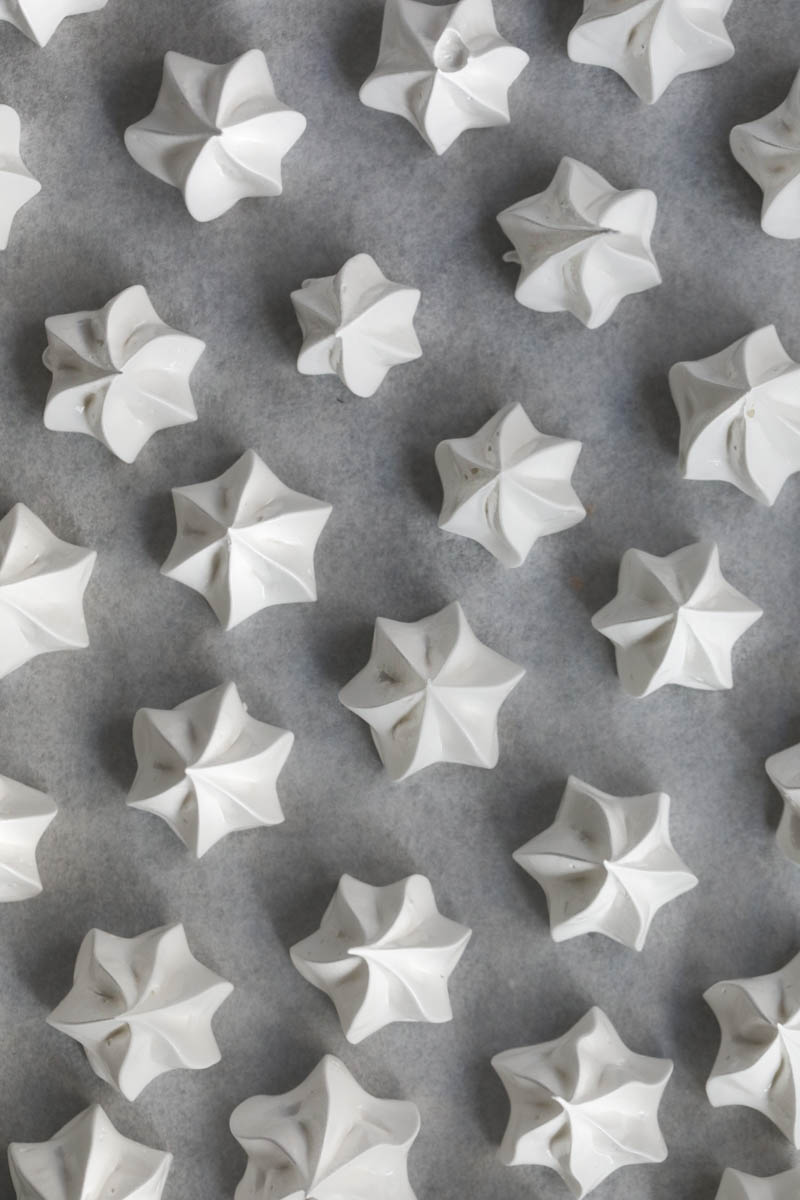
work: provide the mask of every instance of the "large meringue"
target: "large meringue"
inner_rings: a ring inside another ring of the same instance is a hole
[[[716,66],[729,60],[734,54],[734,48],[723,22],[733,0],[584,0],[584,11],[568,37],[568,54],[573,61],[605,67],[615,71],[645,103],[654,104],[678,75]]]
[[[442,155],[465,130],[509,124],[508,90],[530,60],[526,53],[505,41],[498,33],[491,0],[460,0],[453,4],[437,6],[415,0],[386,0],[378,61],[374,71],[360,89],[360,100],[367,106],[401,116],[408,120],[437,154]]]
[[[762,615],[761,609],[722,578],[717,544],[699,541],[661,558],[632,548],[621,559],[617,596],[592,617],[592,625],[615,645],[618,675],[624,689],[632,696],[643,697],[670,683],[703,690],[723,690],[733,686],[731,657],[734,644]]]
[[[205,967],[191,953],[183,926],[174,923],[128,939],[94,929],[85,936],[77,955],[72,989],[47,1019],[49,1024],[82,1044],[92,1069],[104,1081],[118,1088],[127,1099],[134,1100],[153,1079],[175,1068],[204,1069],[219,1062],[221,1055],[211,1028],[211,1019],[234,986]]]
[[[800,1146],[800,953],[784,967],[772,974],[716,983],[703,994],[720,1025],[721,1045],[705,1089],[712,1106],[740,1105],[752,1108],[768,1117],[796,1147]]]
[[[769,1177],[757,1177],[729,1168],[724,1171],[715,1200],[796,1200],[800,1193],[800,1167],[796,1167]]]
[[[17,1200],[161,1200],[173,1156],[122,1136],[99,1105],[92,1105],[75,1117],[48,1141],[37,1143],[11,1143],[8,1148],[9,1167]]]
[[[83,612],[83,597],[96,560],[96,553],[60,540],[25,504],[16,504],[0,521],[0,679],[38,655],[59,650],[85,648],[90,644]]]
[[[247,1154],[247,1168],[235,1194],[235,1200],[370,1200],[416,1200],[407,1177],[407,1157],[421,1125],[418,1109],[412,1102],[376,1098],[362,1089],[340,1059],[327,1054],[299,1086],[282,1095],[250,1097],[235,1109],[230,1120],[231,1132]]]
[[[498,223],[515,248],[504,255],[504,260],[521,266],[515,297],[521,304],[538,312],[571,312],[589,328],[597,328],[609,319],[623,298],[661,284],[661,276],[650,246],[658,203],[653,192],[645,189],[618,191],[594,170],[573,158],[564,157],[548,189],[516,204],[498,214]]]
[[[6,21],[10,23],[41,47],[45,46],[66,17],[98,11],[105,7],[109,0],[0,0],[0,21]]]
[[[248,450],[219,477],[203,483],[172,489],[177,529],[175,541],[161,573],[203,594],[224,628],[229,630],[262,609],[277,604],[315,601],[317,596],[314,563],[315,546],[332,510],[329,504],[291,490],[280,481],[254,450]]]
[[[784,802],[784,809],[777,833],[777,842],[783,853],[795,864],[800,865],[800,743],[772,755],[766,760],[765,769],[770,779],[779,792]]]
[[[391,1022],[404,1021],[441,1023],[453,1019],[447,984],[469,941],[471,930],[439,914],[429,879],[417,874],[384,887],[373,887],[345,874],[322,918],[319,930],[291,948],[291,960],[304,978],[331,996],[347,1039],[354,1045]]]
[[[544,435],[535,428],[520,404],[512,403],[498,412],[471,437],[441,441],[434,454],[444,493],[439,523],[441,529],[477,540],[506,567],[521,567],[539,537],[571,528],[587,515],[570,482],[581,448],[581,442]]]
[[[57,813],[57,807],[46,794],[0,774],[0,902],[20,901],[37,895],[43,890],[36,861],[36,852],[39,841]]]
[[[784,350],[774,326],[767,326],[747,335],[719,353],[698,361],[676,363],[669,372],[669,383],[681,423],[680,465],[684,478],[730,482],[761,503],[772,506],[788,477],[800,469],[800,366]]]
[[[613,797],[570,775],[554,823],[513,854],[515,861],[542,886],[547,896],[552,936],[558,942],[595,931],[634,949],[642,950],[655,913],[665,904],[693,888],[698,881],[675,852],[669,836],[669,798],[664,792],[632,797]]]
[[[340,691],[339,698],[344,705],[369,724],[378,753],[391,779],[399,781],[432,764],[447,762],[494,768],[499,758],[497,719],[503,702],[524,675],[524,670],[481,643],[472,631],[458,601],[431,615],[410,624],[377,617],[370,658],[366,666]]]
[[[361,253],[350,258],[335,276],[308,279],[290,295],[304,339],[298,358],[298,371],[306,375],[336,374],[349,390],[360,397],[370,397],[376,393],[391,367],[418,359],[423,354],[412,323],[420,298],[420,290],[389,281],[370,255]]]
[[[280,823],[284,819],[277,793],[277,778],[290,753],[294,739],[293,734],[250,717],[234,683],[227,683],[186,701],[171,710],[138,709],[133,722],[133,738],[138,770],[127,801],[130,806],[160,816],[199,858],[228,833]]]
[[[20,150],[21,132],[20,118],[14,109],[6,105],[0,105],[0,252],[7,248],[13,220],[20,209],[41,190],[41,185],[28,170],[22,159]],[[2,10],[2,0],[0,0],[0,13]]]
[[[45,323],[49,343],[42,360],[53,376],[44,411],[44,425],[51,430],[81,433],[94,437],[126,463],[133,462],[154,432],[195,421],[197,417],[188,379],[206,345],[201,340],[171,328],[160,319],[142,285],[125,289],[98,311],[84,311],[48,318]]]
[[[734,157],[763,191],[761,218],[762,229],[771,236],[784,239],[800,238],[800,71],[785,101],[769,114],[750,123],[735,126],[730,133],[730,145]]]
[[[228,64],[214,65],[169,50],[165,56],[162,85],[154,108],[148,116],[125,130],[125,145],[136,162],[151,174],[182,191],[189,214],[201,223],[219,217],[244,198],[276,196],[282,192],[281,162],[306,129],[306,118],[278,101],[263,51],[254,48]]]
[[[584,1197],[621,1166],[661,1162],[668,1154],[657,1120],[658,1107],[673,1068],[672,1061],[633,1053],[622,1041],[607,1016],[595,1006],[564,1035],[546,1043],[510,1050],[497,1055],[491,1060],[508,1094],[511,1108],[508,1125],[497,1156],[508,1165],[536,1164],[556,1170],[575,1196]]]

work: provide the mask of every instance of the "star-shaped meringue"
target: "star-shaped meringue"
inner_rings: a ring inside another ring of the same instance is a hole
[[[99,1105],[92,1105],[74,1118],[49,1140],[41,1143],[10,1143],[8,1150],[9,1166],[17,1200],[161,1200],[173,1156],[122,1136]]]
[[[126,288],[98,311],[84,311],[47,318],[45,325],[49,342],[42,361],[53,376],[44,411],[44,424],[50,430],[88,434],[98,440],[123,461],[131,464],[155,432],[195,421],[197,417],[188,379],[206,345],[201,340],[171,328],[160,319],[142,285]]]
[[[769,114],[750,123],[735,126],[730,133],[730,145],[734,158],[754,180],[764,193],[761,214],[761,228],[770,236],[783,239],[800,239],[800,71],[785,101]]]
[[[481,544],[506,567],[521,567],[539,537],[570,528],[587,515],[570,482],[581,448],[581,442],[544,435],[535,428],[520,404],[511,403],[497,413],[471,437],[441,441],[436,449],[435,458],[444,493],[439,528],[471,538]]]
[[[0,21],[5,21],[10,23],[26,36],[42,47],[46,45],[64,19],[71,16],[99,11],[105,7],[109,0],[0,0]]]
[[[330,505],[287,488],[254,451],[248,450],[219,477],[203,483],[172,489],[177,528],[175,541],[161,573],[203,594],[224,628],[228,630],[262,609],[277,604],[316,601],[314,550],[332,509]]]
[[[783,347],[774,326],[767,326],[747,335],[719,353],[698,361],[676,363],[669,372],[669,383],[681,424],[679,457],[684,478],[729,482],[763,504],[773,505],[788,477],[800,470],[800,365],[792,360]]]
[[[657,196],[646,188],[619,192],[594,170],[573,158],[562,158],[550,186],[543,192],[519,202],[500,213],[496,219],[515,248],[504,255],[504,260],[521,266],[515,295],[520,304],[539,312],[571,312],[589,328],[597,328],[609,319],[623,298],[661,284],[661,276],[650,246],[657,212]]]
[[[7,248],[13,221],[19,210],[41,190],[41,186],[25,166],[20,153],[21,127],[20,118],[14,109],[6,105],[0,105],[0,252]],[[2,11],[2,0],[0,0],[0,11]]]
[[[613,797],[570,775],[554,823],[514,853],[514,859],[546,892],[553,940],[558,942],[595,931],[634,949],[642,950],[655,913],[665,904],[695,887],[698,881],[675,852],[669,836],[669,798],[664,792],[632,797]]]
[[[171,710],[138,709],[133,722],[133,738],[138,768],[128,799],[129,806],[160,816],[199,858],[228,833],[280,823],[284,819],[277,793],[277,778],[290,753],[294,739],[293,734],[250,717],[234,683],[226,683],[186,701]]]
[[[360,89],[359,97],[366,106],[405,117],[437,154],[442,155],[465,130],[509,124],[508,90],[530,60],[524,51],[506,42],[498,33],[491,0],[460,0],[453,4],[437,6],[415,0],[386,0],[379,56],[376,68]]]
[[[306,280],[290,295],[304,337],[297,364],[299,372],[306,375],[336,374],[349,390],[360,397],[372,397],[392,367],[415,360],[423,354],[413,326],[413,320],[421,295],[418,289],[395,283],[387,279],[372,257],[362,253],[350,258],[336,275]]]
[[[800,865],[800,743],[772,755],[766,760],[765,769],[771,781],[780,793],[784,803],[784,809],[776,836],[778,844],[783,853],[795,864]]]
[[[394,1021],[442,1023],[453,1019],[447,984],[470,939],[471,930],[439,914],[429,879],[417,874],[383,887],[374,887],[344,874],[316,932],[291,948],[292,963],[304,978],[331,997],[348,1041],[355,1044]]]
[[[127,1099],[134,1100],[153,1079],[175,1068],[205,1069],[220,1061],[220,1052],[211,1028],[211,1019],[234,987],[200,963],[190,951],[183,925],[174,923],[131,938],[119,937],[93,928],[85,937],[77,955],[72,989],[46,1020],[49,1024],[82,1044],[92,1069],[104,1081],[118,1088]]]
[[[668,1154],[658,1124],[658,1107],[673,1068],[672,1061],[633,1053],[622,1041],[607,1016],[595,1006],[564,1035],[548,1042],[499,1053],[491,1060],[508,1094],[511,1108],[508,1125],[497,1156],[507,1165],[539,1165],[555,1169],[576,1197],[584,1197],[621,1166],[661,1162]]]
[[[0,902],[20,901],[37,895],[43,890],[36,861],[36,851],[39,841],[57,813],[57,807],[46,794],[0,774]]]
[[[796,1167],[769,1177],[757,1177],[729,1168],[724,1171],[715,1200],[796,1200],[800,1193],[800,1167]]]
[[[420,1128],[419,1111],[412,1102],[376,1098],[362,1088],[339,1059],[327,1054],[299,1086],[282,1095],[250,1097],[235,1109],[230,1120],[231,1132],[248,1156],[246,1171],[235,1193],[235,1200],[375,1200],[416,1200],[407,1175],[407,1156]]]
[[[666,684],[674,684],[704,690],[724,690],[733,686],[731,657],[734,644],[762,615],[762,610],[723,578],[716,543],[698,542],[660,558],[632,548],[624,553],[620,567],[617,596],[593,616],[592,625],[615,645],[618,675],[625,691],[636,697],[647,696]]]
[[[772,974],[716,983],[703,994],[720,1025],[721,1045],[705,1089],[712,1106],[743,1105],[764,1114],[796,1147],[800,1149],[800,953],[784,967]]]
[[[181,190],[190,215],[201,223],[221,216],[243,198],[276,196],[282,193],[281,162],[306,129],[306,118],[278,101],[263,51],[253,48],[229,64],[213,65],[169,50],[165,56],[162,85],[154,108],[148,116],[125,130],[126,149],[140,166],[161,180]]]
[[[713,67],[729,61],[735,50],[723,22],[733,0],[584,0],[584,11],[568,37],[568,55],[574,61],[608,68],[616,72],[645,103],[654,104],[678,75]]]
[[[370,658],[366,666],[339,692],[340,702],[370,725],[375,746],[391,780],[401,780],[430,765],[445,762],[494,768],[499,758],[497,719],[503,702],[524,675],[524,670],[481,643],[472,631],[458,601],[431,615],[410,624],[377,617]]]
[[[24,504],[16,504],[0,521],[0,679],[38,655],[60,650],[84,648],[90,644],[83,612],[83,597],[96,560],[96,553],[61,540]]]

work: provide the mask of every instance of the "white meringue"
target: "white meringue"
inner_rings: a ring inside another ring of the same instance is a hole
[[[88,434],[98,440],[123,461],[131,464],[148,441],[157,431],[195,421],[197,417],[188,379],[206,345],[201,340],[171,328],[160,319],[142,285],[127,288],[98,311],[84,311],[47,318],[45,325],[49,343],[42,360],[53,376],[44,411],[44,424],[50,430]]]
[[[765,769],[771,781],[780,793],[784,803],[784,809],[776,836],[779,847],[787,858],[795,864],[800,865],[800,744],[788,748],[771,756],[766,760]]]
[[[519,202],[500,213],[496,219],[515,248],[504,255],[504,261],[521,265],[515,295],[520,304],[539,312],[571,312],[589,328],[597,328],[609,319],[623,298],[661,284],[661,276],[650,246],[657,210],[655,193],[644,189],[618,191],[594,170],[573,158],[562,158],[550,186],[543,192]]]
[[[658,1124],[658,1107],[673,1068],[672,1061],[633,1053],[622,1041],[607,1016],[595,1006],[564,1035],[548,1042],[499,1053],[491,1060],[508,1094],[511,1108],[508,1125],[497,1156],[507,1165],[541,1165],[556,1171],[577,1198],[585,1196],[619,1168],[628,1165],[662,1162],[668,1154]]]
[[[277,778],[290,753],[294,739],[293,734],[250,717],[234,683],[227,683],[187,700],[171,710],[138,709],[133,722],[133,738],[138,770],[127,801],[131,807],[159,815],[199,858],[230,832],[277,824],[284,820],[277,792]]]
[[[14,109],[6,105],[0,105],[0,252],[7,248],[12,225],[17,212],[41,190],[41,186],[25,166],[20,153],[21,127],[20,118]],[[0,13],[2,10],[2,0],[0,0]]]
[[[131,1101],[156,1077],[175,1068],[205,1069],[220,1061],[220,1052],[211,1028],[211,1019],[234,986],[205,967],[192,955],[181,923],[155,929],[130,939],[93,929],[85,937],[77,955],[72,989],[46,1020],[49,1024],[82,1044],[92,1069],[103,1080],[117,1088]]]
[[[715,1200],[796,1200],[800,1193],[800,1168],[796,1167],[769,1177],[757,1177],[729,1168],[724,1171]]]
[[[308,279],[290,295],[304,337],[297,364],[299,372],[308,375],[336,374],[349,390],[360,397],[372,397],[392,367],[418,359],[423,353],[412,323],[421,295],[418,289],[394,283],[386,278],[372,257],[362,253],[350,258],[335,276]]]
[[[177,529],[175,541],[161,573],[201,593],[227,631],[262,609],[277,604],[315,601],[317,596],[314,563],[315,546],[331,513],[331,505],[294,491],[285,486],[254,451],[248,450],[219,477],[203,483],[172,489]]]
[[[727,62],[734,55],[734,48],[723,22],[733,0],[584,0],[584,11],[569,35],[567,48],[569,57],[576,62],[605,67],[615,71],[645,103],[654,104],[678,75],[713,67]]]
[[[800,953],[783,968],[769,975],[715,983],[704,995],[720,1026],[721,1045],[705,1088],[712,1106],[740,1105],[752,1108],[768,1117],[796,1147],[800,1148],[800,1078],[797,1073],[800,1057]]]
[[[632,797],[613,797],[570,775],[554,823],[514,853],[513,858],[546,892],[553,940],[558,942],[595,931],[638,951],[643,948],[655,913],[665,904],[695,887],[698,881],[675,852],[669,836],[669,798],[664,792]]]
[[[668,683],[703,690],[723,690],[733,686],[731,657],[734,644],[763,614],[761,609],[722,578],[717,544],[700,541],[660,558],[632,548],[621,559],[617,596],[592,617],[592,625],[615,645],[618,674],[624,690],[634,697],[647,696]]]
[[[698,361],[676,363],[669,372],[669,384],[681,423],[679,457],[684,478],[728,482],[763,504],[773,505],[788,477],[800,470],[800,365],[792,360],[783,347],[774,326],[767,326],[747,335],[719,353]]]
[[[391,1022],[402,1021],[442,1023],[453,1019],[447,984],[470,939],[471,930],[440,915],[428,878],[416,874],[385,887],[374,887],[343,874],[317,931],[290,949],[292,961],[302,976],[331,997],[348,1041],[356,1044]]]
[[[508,90],[530,60],[526,53],[505,41],[498,33],[491,0],[460,0],[456,3],[438,6],[413,0],[386,0],[378,61],[374,71],[360,89],[359,97],[366,106],[405,117],[437,154],[442,155],[464,131],[471,129],[509,124]]]
[[[800,73],[799,71],[786,100],[774,110],[760,119],[733,127],[730,136],[730,146],[735,159],[764,192],[761,214],[761,228],[770,236],[783,239],[800,239]]]
[[[57,813],[56,806],[46,794],[0,774],[0,902],[20,901],[41,894],[42,886],[36,860],[36,852],[39,841]]]
[[[109,0],[0,0],[0,21],[6,21],[15,26],[19,31],[42,47],[46,45],[64,19],[71,16],[99,11],[105,7]]]
[[[165,54],[162,85],[154,108],[148,116],[125,130],[124,140],[128,152],[139,165],[159,179],[181,190],[188,210],[193,219],[204,222],[221,216],[244,198],[277,196],[282,192],[281,161],[307,128],[305,117],[278,101],[263,51],[253,48],[231,62],[223,65],[211,64],[171,51]]]
[[[571,528],[587,515],[570,482],[581,448],[581,442],[544,435],[535,428],[520,404],[511,403],[497,413],[471,437],[441,441],[434,456],[444,492],[439,528],[476,540],[507,567],[521,567],[539,537]]]
[[[61,540],[24,504],[16,504],[0,521],[0,679],[39,654],[68,649],[87,648],[89,641],[83,610],[83,597],[96,560],[96,553]]]
[[[431,615],[410,624],[377,617],[370,658],[366,666],[340,691],[339,701],[370,725],[375,746],[391,780],[401,780],[430,765],[447,762],[493,768],[499,757],[497,722],[502,703],[525,674],[524,670],[481,643],[472,631],[458,601]]]
[[[75,1117],[48,1141],[37,1143],[11,1143],[8,1148],[9,1166],[17,1200],[161,1200],[173,1156],[122,1136],[99,1105],[92,1105]]]
[[[247,1167],[235,1194],[235,1200],[368,1200],[416,1200],[407,1175],[407,1157],[421,1125],[418,1109],[412,1102],[376,1098],[363,1089],[339,1059],[327,1054],[299,1086],[282,1095],[250,1097],[235,1109],[230,1120],[231,1132],[247,1154]]]

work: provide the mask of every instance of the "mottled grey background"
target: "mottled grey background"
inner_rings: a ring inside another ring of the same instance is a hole
[[[711,1109],[702,1089],[716,1051],[716,1025],[700,994],[716,979],[776,970],[798,947],[798,874],[773,845],[779,806],[762,769],[764,757],[800,738],[798,478],[768,511],[727,485],[681,482],[676,465],[677,422],[665,379],[670,363],[715,352],[756,326],[775,321],[789,351],[800,359],[800,245],[770,240],[757,224],[760,195],[726,149],[730,126],[761,115],[784,98],[800,60],[797,0],[734,0],[728,24],[738,52],[728,65],[681,79],[649,110],[610,72],[569,63],[564,48],[578,0],[496,0],[500,29],[532,57],[513,93],[510,128],[468,133],[438,160],[407,123],[359,105],[356,88],[374,65],[381,20],[380,0],[111,0],[104,12],[67,21],[45,51],[0,25],[0,97],[22,113],[25,158],[43,190],[20,214],[0,266],[0,508],[24,500],[61,536],[99,551],[87,602],[91,650],[40,658],[0,683],[0,771],[52,792],[61,811],[41,844],[42,897],[0,909],[0,1141],[45,1139],[90,1100],[100,1100],[123,1132],[175,1153],[168,1200],[230,1198],[245,1160],[226,1128],[231,1109],[246,1096],[294,1087],[324,1051],[337,1052],[375,1094],[415,1099],[423,1120],[409,1170],[420,1200],[555,1200],[568,1194],[549,1171],[501,1166],[494,1157],[508,1108],[488,1059],[499,1050],[559,1035],[593,1003],[602,1005],[632,1048],[677,1062],[662,1110],[669,1161],[618,1173],[597,1194],[611,1200],[711,1200],[725,1164],[766,1175],[792,1163],[792,1148],[762,1117],[743,1108]],[[458,597],[479,636],[528,670],[501,716],[501,762],[495,771],[439,766],[394,787],[384,778],[364,725],[338,705],[337,689],[366,661],[375,614],[413,620]],[[78,1046],[43,1020],[69,987],[76,949],[92,925],[126,936],[181,919],[198,956],[237,985],[215,1023],[224,1058],[213,1070],[165,1075],[131,1105],[94,1077]],[[282,198],[244,203],[210,225],[194,224],[177,193],[140,170],[123,150],[122,129],[151,109],[167,48],[221,63],[256,45],[265,48],[280,97],[308,115],[308,131],[287,159]],[[343,1040],[331,1005],[292,969],[286,948],[312,929],[342,871],[379,884],[417,870],[431,876],[443,912],[473,927],[475,937],[451,983],[455,1020],[448,1026],[391,1026],[354,1049]],[[673,796],[673,840],[702,883],[661,913],[641,956],[595,936],[553,945],[541,892],[511,861],[511,850],[549,823],[569,771],[620,794],[663,788]],[[164,823],[124,807],[133,772],[130,723],[138,706],[169,706],[232,677],[256,716],[294,730],[298,741],[282,780],[286,825],[231,837],[196,864]],[[131,467],[88,438],[45,432],[40,415],[49,380],[40,362],[47,315],[97,307],[130,283],[144,283],[163,318],[208,342],[194,381],[200,422],[156,437]],[[317,556],[320,603],[269,609],[225,635],[200,596],[158,575],[174,531],[169,487],[212,478],[250,445],[291,485],[334,504]],[[651,186],[660,200],[655,246],[665,285],[624,302],[609,325],[590,333],[569,316],[538,316],[515,304],[496,212],[546,185],[563,153],[586,160],[618,186]],[[764,618],[736,648],[734,691],[718,695],[671,688],[640,702],[621,694],[608,643],[591,629],[589,615],[612,596],[620,554],[631,545],[662,554],[700,537],[717,538],[729,580],[764,607]],[[441,437],[471,434],[497,407],[518,399],[543,431],[584,441],[575,484],[592,515],[580,526],[542,542],[523,569],[508,572],[476,544],[439,533],[433,449]],[[420,286],[422,361],[394,370],[373,402],[351,398],[334,377],[304,379],[294,369],[299,337],[288,294],[306,276],[333,273],[351,253],[369,250],[391,278]]]

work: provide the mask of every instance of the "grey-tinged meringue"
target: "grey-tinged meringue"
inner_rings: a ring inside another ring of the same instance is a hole
[[[205,1069],[218,1063],[221,1055],[210,1025],[213,1017],[234,986],[205,967],[192,955],[182,924],[168,925],[128,939],[94,929],[85,936],[77,955],[72,989],[46,1020],[51,1025],[83,1045],[90,1066],[101,1079],[117,1088],[127,1099],[134,1100],[156,1077],[175,1068]]]
[[[187,700],[170,710],[144,708],[137,711],[133,724],[133,738],[138,770],[127,801],[131,807],[161,816],[198,859],[228,833],[281,823],[284,819],[277,792],[277,780],[292,748],[293,734],[250,717],[234,683],[227,683]]]
[[[40,839],[56,815],[58,809],[48,795],[0,774],[0,902],[20,901],[41,894],[42,886],[36,860],[36,852]]]
[[[724,690],[733,686],[731,655],[735,642],[763,615],[761,609],[727,582],[720,571],[718,546],[710,542],[697,542],[661,558],[633,548],[625,552],[621,561],[617,596],[592,617],[592,625],[615,645],[618,675],[624,690],[636,698],[649,695],[664,685],[673,684],[703,690]]]
[[[584,0],[584,11],[568,37],[568,54],[573,61],[608,68],[616,72],[645,103],[654,104],[678,75],[713,67],[727,62],[734,55],[734,48],[723,22],[733,0]]]
[[[584,1197],[614,1172],[623,1166],[662,1162],[668,1154],[658,1123],[658,1108],[673,1068],[672,1061],[633,1053],[622,1041],[608,1017],[595,1006],[565,1034],[551,1041],[500,1053],[491,1060],[510,1098],[510,1119],[497,1157],[507,1165],[540,1165],[557,1171],[575,1197]]]
[[[796,1147],[800,1148],[800,992],[800,953],[785,966],[773,974],[716,983],[703,994],[721,1028],[721,1045],[705,1088],[712,1106],[741,1105],[754,1109],[767,1117]]]
[[[303,977],[331,997],[348,1041],[356,1044],[393,1021],[443,1023],[453,1019],[447,984],[470,939],[472,931],[440,914],[428,878],[416,874],[387,886],[375,887],[344,874],[316,932],[290,948],[292,962]]]
[[[776,836],[779,847],[786,857],[795,864],[800,865],[800,743],[772,755],[766,760],[765,767],[768,776],[780,794],[785,805]]]
[[[173,1156],[122,1136],[99,1105],[92,1105],[79,1114],[47,1141],[39,1143],[11,1143],[8,1148],[9,1167],[17,1200],[161,1200]]]
[[[763,504],[773,505],[788,477],[800,470],[800,365],[785,352],[774,326],[766,326],[742,338],[722,351],[699,361],[676,363],[669,372],[669,384],[681,423],[679,454],[680,468],[685,479],[726,481]]]
[[[460,0],[456,3],[437,6],[412,0],[386,0],[379,56],[376,68],[360,89],[360,100],[367,106],[406,118],[436,153],[442,155],[465,130],[509,124],[508,90],[530,60],[525,52],[504,40],[498,33],[491,0]]]
[[[327,1054],[298,1087],[282,1095],[250,1097],[235,1109],[230,1120],[230,1130],[247,1155],[247,1167],[235,1194],[235,1200],[376,1200],[416,1200],[407,1175],[407,1157],[421,1125],[418,1109],[412,1102],[377,1098],[363,1090],[340,1059]]]
[[[202,483],[172,489],[177,529],[175,541],[161,572],[203,595],[226,631],[263,609],[277,604],[315,601],[317,596],[314,563],[315,546],[331,513],[331,505],[287,488],[253,450],[248,450],[219,477]]]
[[[308,375],[335,374],[349,390],[359,397],[372,397],[392,367],[418,359],[423,354],[412,322],[421,296],[418,289],[395,283],[387,279],[371,255],[361,253],[350,258],[336,275],[305,280],[290,296],[304,337],[297,364],[300,373]]]
[[[370,659],[364,668],[339,692],[340,702],[370,725],[375,746],[391,780],[401,780],[430,765],[447,762],[493,768],[500,757],[497,724],[500,707],[524,674],[524,670],[481,643],[472,631],[458,601],[431,615],[410,624],[377,617]]]
[[[99,11],[105,7],[109,0],[0,0],[0,21],[7,21],[39,46],[44,47],[56,31],[63,20],[67,17]]]
[[[763,191],[761,225],[764,232],[773,237],[784,239],[800,239],[800,71],[785,101],[769,114],[752,122],[735,126],[729,135],[732,155]]]
[[[715,1200],[796,1200],[800,1193],[800,1168],[796,1167],[769,1177],[757,1177],[729,1168],[724,1171]]]
[[[553,940],[558,942],[589,933],[600,933],[637,951],[643,948],[653,919],[660,907],[695,887],[698,881],[675,852],[669,836],[669,798],[664,792],[631,797],[611,796],[570,775],[554,823],[514,853],[513,858],[546,892]]]
[[[476,540],[507,567],[521,567],[539,537],[571,528],[585,517],[586,511],[571,485],[571,477],[581,450],[581,442],[541,434],[534,426],[519,403],[511,403],[498,412],[471,437],[441,441],[434,454],[444,493],[439,528]]]
[[[200,223],[218,218],[244,198],[277,196],[282,192],[281,163],[306,128],[306,118],[278,101],[263,51],[253,48],[228,64],[211,64],[169,50],[165,56],[162,85],[154,108],[148,116],[125,130],[125,144],[134,161],[157,178],[181,190],[190,215]]]
[[[12,225],[15,217],[21,208],[41,190],[41,185],[33,176],[23,162],[20,149],[21,135],[21,123],[17,112],[9,106],[0,104],[0,252],[7,248]],[[0,0],[0,14],[2,11],[2,0]]]
[[[87,434],[98,440],[123,461],[131,464],[155,432],[198,419],[190,387],[190,375],[206,346],[203,341],[167,326],[156,312],[144,287],[137,285],[125,289],[98,311],[83,311],[47,318],[45,326],[49,342],[42,361],[53,376],[44,411],[44,424],[49,430]]]
[[[0,679],[40,654],[62,650],[85,648],[90,644],[83,611],[83,599],[96,559],[96,553],[58,539],[37,516],[23,504],[16,504],[0,521]]]
[[[504,255],[504,260],[521,266],[515,295],[520,304],[539,312],[570,312],[589,328],[595,328],[608,321],[623,298],[661,284],[661,275],[650,245],[657,212],[656,194],[646,189],[618,191],[596,171],[571,157],[562,158],[549,188],[500,212],[497,221],[515,248]]]

